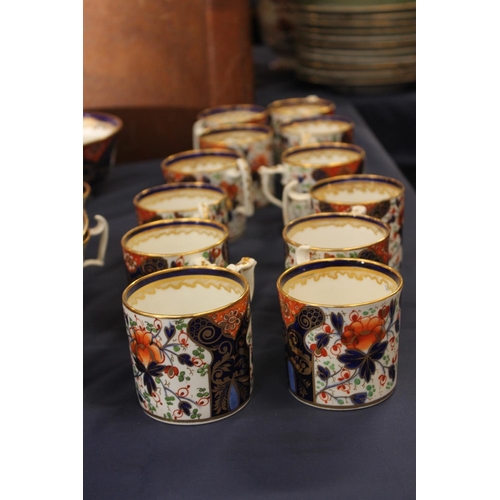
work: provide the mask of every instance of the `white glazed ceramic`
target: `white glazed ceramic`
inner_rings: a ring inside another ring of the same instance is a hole
[[[349,212],[370,215],[383,221],[389,225],[391,232],[389,243],[389,265],[396,269],[400,268],[403,256],[403,247],[402,234],[404,218],[404,186],[399,180],[384,176],[369,174],[359,174],[334,177],[317,182],[310,190],[309,197],[311,201],[312,210],[316,213],[325,212]]]
[[[240,124],[238,125],[227,125],[215,127],[206,130],[199,138],[200,147],[204,149],[217,148],[225,148],[237,151],[247,162],[250,167],[252,174],[254,198],[256,208],[262,207],[268,204],[268,200],[263,193],[260,184],[260,177],[257,171],[260,166],[271,166],[274,164],[273,157],[273,139],[274,133],[272,128],[266,125],[252,124]]]
[[[310,95],[306,97],[290,98],[276,100],[270,103],[267,107],[269,114],[271,126],[274,128],[274,155],[276,163],[280,161],[280,156],[283,151],[282,147],[281,128],[284,124],[296,119],[310,117],[325,115],[333,115],[337,106],[331,101],[314,95]]]
[[[285,226],[282,233],[285,246],[285,268],[287,269],[295,265],[299,265],[309,261],[327,258],[359,258],[371,260],[385,264],[390,260],[388,251],[390,232],[389,226],[381,220],[372,217],[342,213],[320,213],[306,216],[296,219]]]
[[[397,380],[400,322],[401,311],[400,298],[403,282],[401,275],[388,266],[368,260],[356,259],[322,259],[295,266],[284,272],[277,281],[285,338],[286,361],[290,392],[301,402],[319,408],[333,410],[357,409],[374,405],[383,401],[393,393]]]
[[[156,186],[143,190],[134,197],[133,202],[139,224],[163,219],[186,218],[201,218],[219,222],[227,226],[228,220],[228,195],[222,188],[205,183],[197,182],[181,182]]]
[[[248,163],[239,152],[229,149],[202,149],[186,151],[172,155],[162,161],[161,168],[166,183],[189,182],[202,182],[223,188],[228,196],[230,203],[228,226],[230,240],[237,238],[243,234],[246,228],[246,219],[254,214],[254,200],[252,174]]]
[[[92,185],[97,184],[107,177],[110,169],[114,166],[116,157],[118,137],[123,127],[123,122],[119,117],[108,113],[93,111],[83,111],[83,180]]]
[[[254,124],[267,125],[269,120],[267,108],[254,104],[235,104],[233,105],[225,105],[206,108],[198,114],[197,119],[193,126],[193,149],[200,149],[200,144],[199,139],[202,134],[209,129],[227,125],[237,125],[245,123]]]
[[[121,240],[122,251],[129,282],[153,272],[175,267],[207,265],[216,265],[224,268],[229,264],[228,257],[228,231],[226,226],[217,222],[203,219],[186,218],[156,221],[140,225],[126,232]]]
[[[109,226],[107,221],[102,215],[95,215],[96,225],[90,228],[87,212],[84,209],[83,214],[83,267],[95,265],[100,267],[104,266],[109,234]],[[98,245],[97,248],[97,254],[95,258],[85,258],[86,251],[89,243],[92,238],[97,238]]]
[[[122,301],[137,396],[142,409],[149,416],[162,422],[187,425],[213,422],[233,415],[248,403],[253,389],[252,335],[250,303],[252,295],[255,260],[245,257],[240,263],[224,268],[213,266],[175,268],[150,274],[134,281],[124,291]]]
[[[349,118],[337,115],[321,115],[323,116],[301,118],[293,120],[280,126],[280,134],[281,140],[280,149],[280,153],[292,147],[313,143],[326,142],[334,142],[353,143],[355,123]]]
[[[271,123],[277,133],[279,132],[279,126],[284,123],[291,121],[295,119],[321,115],[327,115],[334,114],[336,107],[335,103],[327,99],[323,99],[314,95],[310,95],[306,97],[290,98],[276,100],[270,103],[267,108],[269,112]]]
[[[284,224],[296,218],[312,213],[310,199],[307,194],[309,190],[318,180],[340,175],[362,173],[366,154],[363,148],[353,144],[332,142],[334,143],[315,143],[289,148],[281,154],[281,163],[272,167],[260,167],[258,171],[261,177],[261,182],[263,193],[269,201],[282,209]],[[273,184],[273,178],[277,175],[281,176],[281,182],[284,186],[282,200],[275,197],[270,188]]]

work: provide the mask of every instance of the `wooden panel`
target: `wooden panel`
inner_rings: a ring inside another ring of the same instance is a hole
[[[119,144],[117,162],[161,157],[191,147],[191,127],[198,112],[207,107],[222,104],[253,102],[253,71],[251,47],[251,19],[250,2],[243,0],[120,0],[84,0],[83,109],[106,111],[120,116],[124,122]]]

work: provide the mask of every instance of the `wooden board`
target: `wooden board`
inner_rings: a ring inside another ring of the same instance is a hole
[[[163,157],[191,148],[191,128],[198,112],[207,107],[223,104],[253,103],[253,70],[251,46],[251,14],[249,2],[235,2],[231,0],[123,0],[84,0],[83,5],[83,62],[83,106],[85,110],[107,111],[123,118],[124,126],[119,139],[117,162]]]

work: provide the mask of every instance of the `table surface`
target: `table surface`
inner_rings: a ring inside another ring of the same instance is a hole
[[[246,233],[228,247],[231,263],[249,255],[257,260],[252,314],[254,345],[254,391],[248,406],[226,420],[196,426],[177,426],[152,420],[141,410],[136,395],[120,296],[127,284],[120,243],[122,235],[137,224],[132,199],[142,189],[163,183],[160,160],[115,166],[102,184],[95,187],[86,207],[92,227],[96,213],[106,217],[110,230],[105,266],[83,268],[83,352],[84,356],[83,417],[83,456],[84,496],[90,499],[228,499],[301,500],[314,497],[352,499],[410,499],[416,496],[416,366],[415,215],[416,193],[353,106],[346,101],[337,105],[337,113],[353,118],[356,123],[354,142],[366,150],[365,172],[386,175],[400,180],[406,185],[405,204],[402,308],[398,381],[394,394],[379,405],[354,411],[336,412],[310,407],[296,400],[288,391],[280,311],[275,281],[283,271],[282,215],[279,208],[271,205],[258,210],[248,221]],[[90,244],[87,255],[94,250]]]

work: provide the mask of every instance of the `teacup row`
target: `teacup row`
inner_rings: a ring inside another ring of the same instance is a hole
[[[122,293],[122,303],[136,390],[139,403],[145,414],[161,422],[185,425],[215,422],[235,414],[248,404],[254,389],[253,342],[251,301],[254,290],[253,276],[256,260],[244,257],[237,265],[179,267],[151,273],[133,281]],[[290,268],[279,277],[277,284],[285,341],[285,365],[290,393],[304,404],[327,410],[353,410],[378,404],[394,393],[398,376],[398,355],[401,308],[400,298],[403,282],[401,275],[391,267],[370,260],[337,258],[314,260]]]
[[[137,397],[142,410],[149,416],[162,422],[186,425],[215,422],[235,414],[248,404],[254,388],[252,316],[251,309],[256,261],[249,256],[234,264],[229,263],[228,247],[229,231],[224,224],[204,218],[173,218],[141,223],[122,237],[123,256],[130,283],[121,295]],[[284,269],[277,283],[285,341],[285,365],[290,393],[301,402],[317,408],[332,410],[350,410],[372,406],[385,400],[393,393],[397,380],[401,309],[400,298],[403,282],[402,275],[388,264],[391,227],[377,217],[335,211],[310,214],[290,221],[283,229],[282,237],[286,250]],[[332,236],[339,248],[331,248]]]
[[[323,142],[353,143],[355,123],[351,118],[335,115],[336,105],[332,101],[313,96],[283,99],[271,102],[267,107],[253,104],[239,104],[211,107],[200,112],[193,126],[193,149],[211,149],[220,148],[231,149],[239,153],[248,163],[253,182],[254,192],[254,203],[256,208],[265,206],[269,201],[262,191],[260,178],[256,171],[261,165],[272,166],[281,161],[281,154],[289,148],[304,144]]]
[[[387,244],[387,258],[374,253],[373,258],[399,270],[403,256],[402,236],[404,216],[404,186],[398,179],[374,174],[351,174],[331,176],[313,183],[306,192],[304,184],[293,178],[285,185],[282,200],[269,196],[270,201],[282,208],[285,229],[292,222],[299,219],[301,224],[308,227],[309,238],[324,232],[321,245],[303,242],[314,247],[321,247],[324,254],[355,257],[356,249],[366,249],[378,240],[379,234],[372,223],[368,225],[368,220],[356,216],[366,216],[378,219],[389,233]],[[233,203],[223,183],[217,185],[207,182],[184,182],[171,182],[143,190],[134,197],[133,201],[139,225],[161,220],[188,218],[206,219],[228,227],[228,241],[243,234],[246,226],[246,216],[241,212],[235,212]],[[199,150],[189,155],[204,158],[238,154],[227,150]],[[350,218],[329,217],[323,216],[321,224],[309,215],[321,213],[338,214],[351,214]],[[268,167],[261,167],[260,171],[267,177]],[[342,237],[339,229],[341,219],[344,227]],[[366,238],[359,238],[364,231]],[[203,167],[206,163],[195,164]]]
[[[192,182],[199,182],[221,188],[227,195],[228,214],[213,214],[214,219],[228,224],[231,240],[239,237],[244,233],[246,226],[246,219],[254,214],[256,191],[260,190],[266,202],[280,204],[275,195],[271,177],[278,174],[282,175],[282,185],[293,180],[297,181],[297,189],[306,190],[319,180],[335,176],[362,173],[364,165],[365,153],[361,147],[353,144],[333,143],[317,143],[289,148],[282,153],[282,162],[275,166],[261,164],[254,173],[241,153],[231,149],[221,148],[189,150],[168,156],[161,163],[161,170],[166,184]],[[163,197],[158,186],[153,186],[154,196],[152,192],[145,192],[141,194],[139,202],[146,212],[152,212],[145,218],[155,216],[153,212],[157,211],[172,212],[173,204],[160,201]],[[220,212],[221,194],[216,195],[214,190],[211,194],[203,193],[203,203],[220,206],[214,208]],[[198,196],[193,196],[190,204],[186,201],[181,205],[192,210],[198,209]],[[148,206],[153,204],[157,209],[149,210]],[[259,180],[255,186],[255,175]]]
[[[357,409],[377,404],[393,394],[396,383],[403,279],[397,269],[401,263],[404,186],[396,179],[363,173],[365,154],[362,148],[352,143],[354,124],[350,120],[334,115],[334,103],[313,96],[276,101],[266,108],[250,105],[224,106],[203,111],[193,127],[193,149],[169,156],[160,165],[166,183],[140,191],[133,199],[138,225],[123,235],[121,243],[129,284],[121,296],[138,401],[147,415],[160,421],[185,425],[218,421],[232,415],[249,403],[254,381],[251,300],[253,295],[255,260],[249,256],[234,264],[230,263],[228,242],[244,235],[247,217],[254,215],[254,210],[270,202],[283,209],[284,270],[277,282],[285,339],[285,358],[290,393],[303,403],[323,409]],[[274,187],[274,175],[280,175],[284,189],[281,200],[277,198]]]

